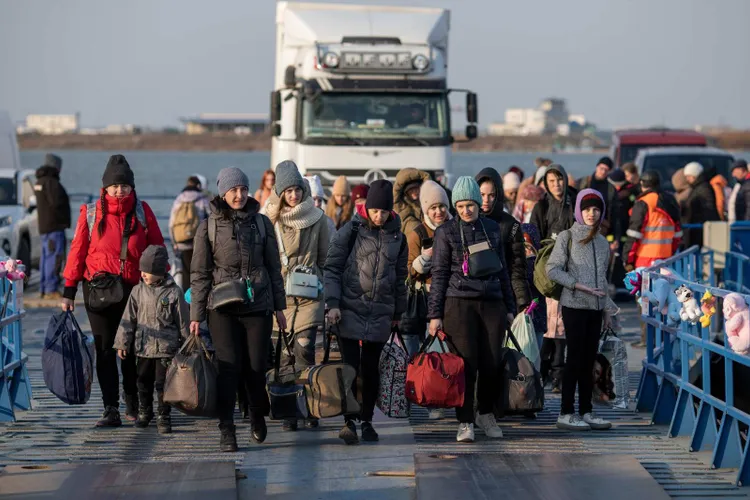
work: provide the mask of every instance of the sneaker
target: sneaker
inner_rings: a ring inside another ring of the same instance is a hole
[[[434,409],[430,409],[429,412],[428,416],[429,420],[438,420],[444,418],[445,414],[445,410],[442,408],[438,408]]]
[[[136,427],[141,428],[146,428],[149,424],[153,418],[153,413],[150,409],[146,408],[142,408],[139,412],[135,424]]]
[[[473,443],[475,438],[474,429],[474,424],[468,423],[460,423],[459,426],[456,437],[457,442],[466,443]]]
[[[564,415],[559,415],[556,425],[559,429],[575,431],[585,431],[592,430],[588,423],[584,422],[578,414],[566,414]]]
[[[125,415],[126,420],[130,421],[134,421],[138,418],[139,408],[139,404],[137,395],[125,395],[126,410]]]
[[[296,419],[284,419],[282,422],[282,431],[287,432],[293,432],[298,430],[298,423]]]
[[[379,441],[379,437],[377,433],[372,426],[371,422],[362,422],[361,426],[361,430],[362,440],[369,442],[375,442]]]
[[[221,435],[220,442],[220,452],[236,452],[238,449],[236,438],[236,433],[234,424],[220,424]]]
[[[357,435],[356,428],[354,421],[346,421],[344,426],[341,430],[339,434],[339,438],[343,440],[345,444],[350,445],[356,444],[360,441]]]
[[[477,416],[475,422],[476,426],[480,428],[488,438],[502,438],[503,434],[502,430],[498,427],[495,416],[492,412],[487,414]]]
[[[96,423],[96,427],[120,427],[122,424],[119,411],[116,407],[112,406],[107,406],[103,414],[101,419]]]
[[[304,420],[304,425],[306,429],[315,429],[319,427],[319,420],[315,418],[308,418]]]
[[[171,415],[159,415],[157,418],[157,430],[159,434],[168,434],[172,433],[171,419]]]
[[[596,430],[609,430],[612,426],[611,422],[605,420],[597,416],[592,412],[584,414],[582,421],[589,425],[591,429]]]

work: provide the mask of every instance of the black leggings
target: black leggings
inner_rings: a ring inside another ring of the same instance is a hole
[[[374,410],[379,390],[379,360],[385,342],[375,342],[363,341],[360,349],[359,340],[338,337],[338,341],[343,362],[355,368],[357,375],[352,385],[352,390],[355,397],[357,396],[358,379],[361,379],[362,395],[362,407],[359,415],[346,415],[344,420],[348,421],[357,418],[365,422],[371,422],[374,414]]]
[[[273,324],[272,315],[264,313],[240,316],[226,314],[216,311],[210,311],[208,323],[212,341],[219,364],[218,384],[218,411],[220,424],[232,424],[239,378],[244,375],[246,382],[249,409],[253,418],[261,418],[269,414],[270,406],[265,387],[268,353]],[[243,366],[243,362],[249,362],[249,366]],[[242,354],[247,353],[247,357]]]
[[[169,358],[146,358],[138,357],[136,365],[138,378],[137,381],[140,410],[143,411],[151,412],[153,408],[153,393],[156,389],[158,406],[157,409],[159,415],[170,415],[170,406],[165,404],[163,399],[166,374],[169,365],[171,361]]]
[[[583,415],[592,411],[593,371],[602,326],[603,312],[595,310],[577,309],[569,308],[562,306],[562,315],[566,336],[567,358],[563,372],[561,415],[574,414],[574,406],[576,387],[578,387],[579,399],[579,414]]]
[[[89,291],[88,282],[84,280],[83,285],[84,301],[91,329],[94,335],[96,352],[96,370],[98,382],[101,389],[104,407],[112,406],[119,407],[119,378],[116,352],[113,347],[116,334],[133,286],[123,284],[124,296],[121,302],[112,305],[101,311],[93,311],[89,309],[88,304]],[[137,397],[136,357],[130,354],[121,363],[123,382],[123,390],[126,396]]]

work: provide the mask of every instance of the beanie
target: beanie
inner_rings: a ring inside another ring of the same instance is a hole
[[[609,174],[608,179],[610,183],[616,187],[620,187],[624,185],[626,181],[625,173],[624,170],[618,168],[614,170]]]
[[[535,174],[534,181],[534,185],[538,185],[543,182],[547,169],[546,167],[541,167],[539,168],[538,168]]]
[[[519,167],[514,165],[515,166],[510,167],[509,169],[509,173],[511,172],[516,174],[519,178],[520,181],[523,181],[525,174],[523,170]]]
[[[368,185],[364,184],[360,184],[355,186],[352,190],[351,195],[353,201],[355,202],[360,199],[367,199],[368,193],[370,189]]]
[[[696,177],[700,176],[703,172],[704,168],[700,163],[696,162],[691,162],[684,166],[684,176],[691,176]]]
[[[582,213],[585,209],[592,207],[596,207],[600,209],[601,213],[601,220],[603,220],[605,216],[605,204],[602,196],[598,190],[590,189],[585,189],[579,192],[576,199],[575,214],[575,220],[580,224],[585,224]]]
[[[457,181],[452,192],[452,203],[454,208],[459,201],[472,201],[481,207],[482,201],[481,194],[479,186],[474,178],[469,176],[462,176]]]
[[[603,208],[603,202],[600,197],[592,193],[586,195],[582,198],[580,203],[581,211],[585,211],[587,208],[594,207],[599,208],[601,211]]]
[[[338,195],[351,196],[351,189],[348,181],[346,177],[342,175],[337,178],[333,185],[332,191],[332,195]]]
[[[388,211],[392,211],[393,207],[393,184],[389,181],[382,178],[371,183],[367,196],[365,207],[367,209],[379,209]]]
[[[603,156],[605,157],[600,158],[597,163],[597,167],[599,164],[603,164],[606,165],[611,171],[614,166],[613,160],[607,156]]]
[[[168,256],[166,248],[160,245],[149,245],[144,251],[141,256],[139,264],[140,271],[159,276],[164,276],[167,274]]]
[[[504,190],[508,191],[517,190],[520,186],[521,180],[517,174],[513,172],[507,172],[503,177],[503,186]]]
[[[309,184],[311,195],[314,198],[325,198],[325,194],[319,175],[313,175],[311,176],[306,176],[305,178]]]
[[[444,189],[437,183],[431,180],[428,180],[423,183],[421,187],[419,200],[422,211],[423,214],[427,214],[428,209],[435,204],[442,204],[446,206],[446,208],[450,207],[450,202]]]
[[[59,156],[52,154],[46,154],[44,160],[42,167],[51,167],[57,169],[58,171],[61,170],[62,164],[62,160]]]
[[[277,165],[275,171],[275,193],[279,196],[286,190],[295,186],[300,187],[304,192],[304,185],[302,177],[295,162],[291,160],[284,160]]]
[[[220,171],[217,177],[217,185],[220,197],[222,197],[232,188],[239,186],[249,187],[249,181],[246,175],[238,167],[226,167]]]
[[[732,170],[739,168],[747,169],[748,167],[747,161],[743,159],[737,159],[734,163],[732,167]]]
[[[110,156],[102,178],[102,183],[104,188],[119,184],[128,185],[135,189],[134,180],[134,174],[124,156],[120,154]]]

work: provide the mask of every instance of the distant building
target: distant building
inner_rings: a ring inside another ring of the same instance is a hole
[[[260,114],[201,114],[197,117],[186,117],[180,118],[180,121],[185,124],[186,133],[190,135],[219,132],[229,132],[239,134],[260,134],[266,131],[269,125],[269,119],[268,115]]]
[[[493,123],[489,125],[487,130],[489,135],[520,135],[524,136],[535,135],[561,135],[566,136],[580,131],[589,125],[584,115],[580,114],[569,114],[565,99],[555,98],[549,98],[542,101],[538,108],[511,108],[506,110],[504,123]]]
[[[544,114],[544,133],[549,134],[555,134],[559,125],[567,125],[569,120],[569,113],[566,106],[566,101],[563,99],[553,98],[543,100],[539,108]]]
[[[80,113],[69,115],[27,115],[25,129],[26,132],[37,133],[44,135],[56,135],[68,133],[76,133],[79,129],[79,125]]]

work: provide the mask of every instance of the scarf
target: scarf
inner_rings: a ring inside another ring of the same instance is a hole
[[[431,230],[436,231],[437,227],[432,221],[429,216],[425,213],[425,214],[423,218],[425,223]],[[445,219],[444,223],[452,219],[452,216],[449,211],[446,215],[446,219]]]
[[[280,198],[273,192],[265,209],[266,214],[273,223],[279,222],[281,224],[288,227],[299,230],[312,226],[324,215],[323,211],[316,207],[313,199],[308,195],[295,207],[286,207],[282,210],[279,210],[280,204]]]

